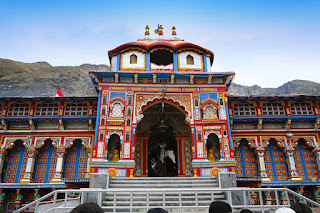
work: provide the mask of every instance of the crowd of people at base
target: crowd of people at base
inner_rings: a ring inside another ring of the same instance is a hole
[[[274,213],[312,213],[312,211],[310,207],[305,204],[301,203],[294,203],[290,208],[286,207],[282,207],[277,209]],[[101,207],[96,204],[92,203],[87,203],[80,205],[72,210],[70,213],[101,213],[105,212],[101,209]],[[210,206],[209,209],[209,213],[232,213],[232,209],[230,205],[228,203],[221,201],[213,201]],[[161,208],[153,208],[147,211],[147,213],[168,213],[167,211]],[[253,213],[250,209],[244,209],[239,212],[242,213]]]

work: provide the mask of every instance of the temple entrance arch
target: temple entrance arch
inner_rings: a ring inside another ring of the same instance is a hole
[[[191,161],[191,130],[185,119],[186,115],[172,103],[164,100],[156,103],[148,103],[151,104],[144,108],[143,117],[137,126],[135,150],[136,152],[135,161],[136,165],[135,172],[135,176],[164,177],[189,176],[192,174]]]

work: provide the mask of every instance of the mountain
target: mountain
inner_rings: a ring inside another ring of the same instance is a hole
[[[277,88],[261,88],[261,87],[257,85],[251,86],[244,86],[232,83],[228,91],[228,95],[237,96],[241,96],[262,95],[288,95],[292,94],[307,95],[320,95],[320,84],[312,81],[302,80],[294,80],[288,82]]]
[[[92,65],[84,64],[80,66],[51,66],[48,62],[25,63],[15,61],[7,59],[0,59],[0,97],[55,97],[58,87],[60,87],[64,96],[67,97],[82,97],[97,96],[97,92],[92,82],[88,72],[90,70],[97,70],[101,71],[110,69],[109,65]]]
[[[52,66],[46,62],[26,63],[0,58],[0,97],[55,97],[57,89],[57,87],[60,87],[65,97],[80,97],[97,96],[97,92],[92,82],[88,72],[93,70],[100,71],[109,71],[111,66],[105,65],[83,64],[79,66]],[[294,80],[288,82],[277,88],[262,88],[258,85],[250,86],[244,86],[232,83],[228,91],[228,94],[234,96],[267,95],[287,95],[291,94],[312,95],[320,95],[320,84],[315,82],[303,80]]]

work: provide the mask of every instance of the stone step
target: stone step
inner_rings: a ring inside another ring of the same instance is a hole
[[[148,199],[144,196],[135,196],[131,199],[130,200],[130,196],[122,196],[118,197],[117,195],[116,201],[131,201],[129,200],[136,201],[145,201]],[[210,195],[205,195],[201,196],[198,196],[198,200],[212,200],[212,196]],[[187,201],[185,200],[194,201],[195,201],[195,197],[193,196],[183,196],[182,195],[181,200]],[[150,196],[149,199],[150,201],[159,200],[163,201],[163,197],[161,196]],[[166,195],[165,200],[174,200],[179,201],[179,196],[167,196]],[[225,197],[224,195],[220,194],[215,194],[213,198],[216,199],[224,199]],[[105,198],[105,201],[114,201],[114,198],[110,196]]]
[[[212,200],[210,199],[208,200],[198,200],[198,202],[192,201],[194,202],[186,201],[181,201],[181,205],[184,206],[194,206],[199,205],[208,206],[211,204]],[[127,201],[117,201],[116,204],[116,206],[127,206],[127,207],[131,205],[134,206],[146,206],[146,202],[144,201],[132,201],[131,204]],[[157,206],[162,205],[165,203],[161,200],[157,200],[159,201],[149,201],[149,206]],[[178,201],[167,201],[166,199],[165,204],[165,206],[176,206],[178,207],[180,205]],[[113,206],[115,202],[111,201],[103,201],[103,206]]]
[[[109,187],[110,188],[131,188],[129,189],[136,188],[207,188],[218,187],[218,184],[197,183],[180,183],[170,184],[152,183],[137,184],[123,183],[111,183]]]

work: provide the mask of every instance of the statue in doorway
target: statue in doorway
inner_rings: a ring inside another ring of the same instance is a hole
[[[119,156],[119,152],[116,148],[113,152],[113,153],[112,161],[114,162],[119,161],[120,157]]]
[[[215,157],[214,150],[213,149],[209,149],[208,154],[208,160],[211,161],[215,161]]]
[[[166,167],[166,176],[169,177],[173,177],[177,176],[177,170],[176,165],[169,156],[166,156],[164,159],[164,160]]]

